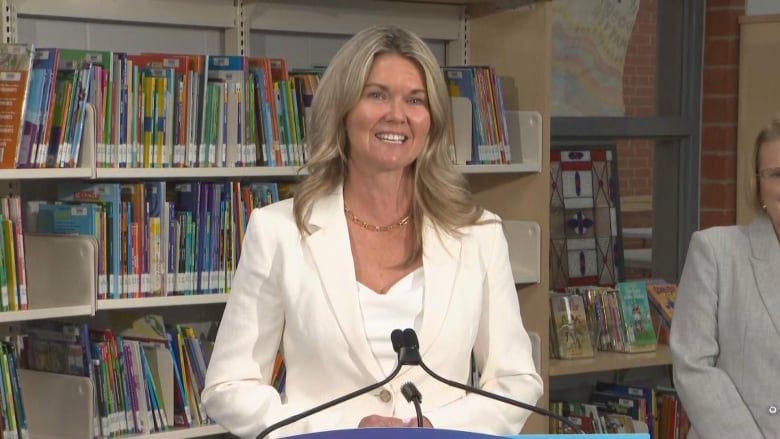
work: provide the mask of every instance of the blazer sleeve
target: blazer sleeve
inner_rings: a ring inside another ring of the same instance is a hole
[[[719,252],[714,251],[712,240],[720,235],[713,233],[696,232],[692,237],[678,290],[671,330],[670,342],[673,358],[674,382],[692,425],[701,438],[736,437],[743,439],[764,439],[762,434],[732,381],[726,372],[714,365],[719,354],[718,333],[718,306],[720,291],[718,261]]]
[[[249,219],[241,256],[233,279],[231,291],[221,320],[212,355],[208,366],[202,398],[203,404],[209,417],[237,436],[244,438],[253,438],[269,425],[286,416],[278,393],[270,384],[272,369],[283,327],[283,312],[281,294],[271,274],[274,257],[280,247],[268,222],[271,218],[263,210],[255,209]]]
[[[480,371],[480,387],[484,390],[529,404],[534,405],[543,393],[543,383],[533,364],[531,343],[522,321],[516,289],[509,261],[507,243],[500,222],[480,226],[491,230],[483,236],[482,248],[485,274],[483,288],[482,310],[474,350],[477,366]],[[531,412],[472,393],[449,404],[426,413],[434,427],[468,430],[502,435],[519,433]]]

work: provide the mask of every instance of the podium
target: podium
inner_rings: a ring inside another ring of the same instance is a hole
[[[432,428],[410,428],[361,428],[326,431],[287,436],[288,439],[419,439],[494,439],[499,438],[522,439],[572,439],[577,438],[600,439],[650,439],[649,433],[584,434],[538,434],[499,436],[455,430]]]

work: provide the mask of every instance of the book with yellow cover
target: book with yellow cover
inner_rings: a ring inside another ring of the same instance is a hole
[[[662,284],[647,284],[647,292],[650,305],[653,324],[657,337],[659,343],[668,344],[669,333],[676,299],[677,289],[677,285],[673,283],[666,283]]]
[[[553,293],[550,297],[552,323],[557,349],[557,357],[564,359],[587,358],[595,356],[587,320],[584,304],[581,296],[572,294],[559,294]]]

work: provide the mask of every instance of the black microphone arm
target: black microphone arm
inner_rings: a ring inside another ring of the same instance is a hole
[[[412,382],[407,382],[402,386],[401,391],[403,395],[408,402],[412,402],[415,408],[418,427],[423,427],[423,417],[422,413],[421,404],[422,397],[421,393],[417,388]]]
[[[577,425],[567,418],[551,411],[529,404],[486,391],[476,387],[463,384],[441,377],[425,365],[419,353],[419,344],[417,336],[413,329],[408,328],[403,331],[404,342],[403,346],[400,350],[399,357],[403,355],[404,351],[414,351],[405,353],[407,359],[415,359],[415,365],[419,365],[427,374],[436,380],[443,383],[456,388],[502,402],[531,411],[544,416],[553,418],[563,423],[569,427],[575,432],[581,434],[585,434]]]
[[[401,358],[401,350],[404,343],[404,338],[403,333],[399,328],[391,332],[391,340],[394,351],[398,353],[399,357],[395,369],[384,379],[378,382],[332,400],[290,417],[284,419],[271,425],[262,431],[255,439],[262,439],[272,432],[278,429],[323,410],[339,404],[387,384],[400,372],[402,366],[409,363],[404,363]]]

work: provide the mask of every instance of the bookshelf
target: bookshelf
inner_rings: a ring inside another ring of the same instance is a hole
[[[658,345],[656,352],[637,353],[631,354],[599,351],[593,358],[570,360],[566,360],[554,359],[550,360],[549,375],[551,377],[589,373],[658,366],[671,365],[671,352],[668,345]]]
[[[5,41],[14,41],[21,34],[51,38],[51,23],[83,23],[84,30],[61,44],[82,40],[82,47],[95,48],[108,43],[96,40],[113,26],[121,33],[133,28],[145,30],[127,38],[137,48],[116,47],[116,51],[164,50],[181,43],[183,52],[193,52],[192,36],[203,33],[201,48],[213,47],[215,39],[221,44],[221,54],[256,54],[249,45],[254,32],[280,32],[347,35],[376,22],[396,22],[430,40],[445,41],[447,64],[490,64],[502,78],[509,125],[513,156],[522,157],[522,161],[509,165],[460,166],[481,203],[514,224],[510,250],[525,326],[540,337],[540,373],[547,384],[550,370],[548,347],[548,291],[549,117],[550,59],[551,47],[550,2],[522,0],[418,0],[414,1],[308,0],[299,2],[230,0],[118,0],[109,2],[94,0],[5,0],[10,5],[9,26],[4,29]],[[33,192],[47,181],[105,181],[259,179],[289,178],[297,176],[298,169],[291,167],[176,169],[109,169],[95,167],[95,140],[87,136],[82,147],[82,168],[0,170],[0,180],[24,186],[22,193]],[[120,310],[191,310],[197,317],[200,307],[220,306],[226,299],[225,295],[187,296],[95,301],[96,269],[79,258],[67,258],[83,269],[87,264],[94,270],[86,277],[92,289],[89,297],[80,296],[78,304],[55,304],[0,316],[0,323],[64,317],[104,316]],[[31,383],[45,382],[33,374],[22,379],[33,437],[48,437],[35,402],[58,401],[61,407],[92,408],[88,399],[68,400],[67,394],[92,394],[83,381],[71,383],[61,399],[49,398],[46,389]],[[205,437],[224,433],[217,425],[149,435],[155,438]],[[548,420],[534,414],[527,423],[524,433],[546,433]],[[41,270],[48,271],[56,264],[36,260]],[[160,41],[149,36],[170,31],[170,38]],[[33,276],[48,277],[30,271],[31,289]],[[50,41],[31,41],[50,47]],[[39,290],[55,291],[54,284]],[[62,421],[71,427],[73,417]],[[546,395],[538,404],[547,406]]]

